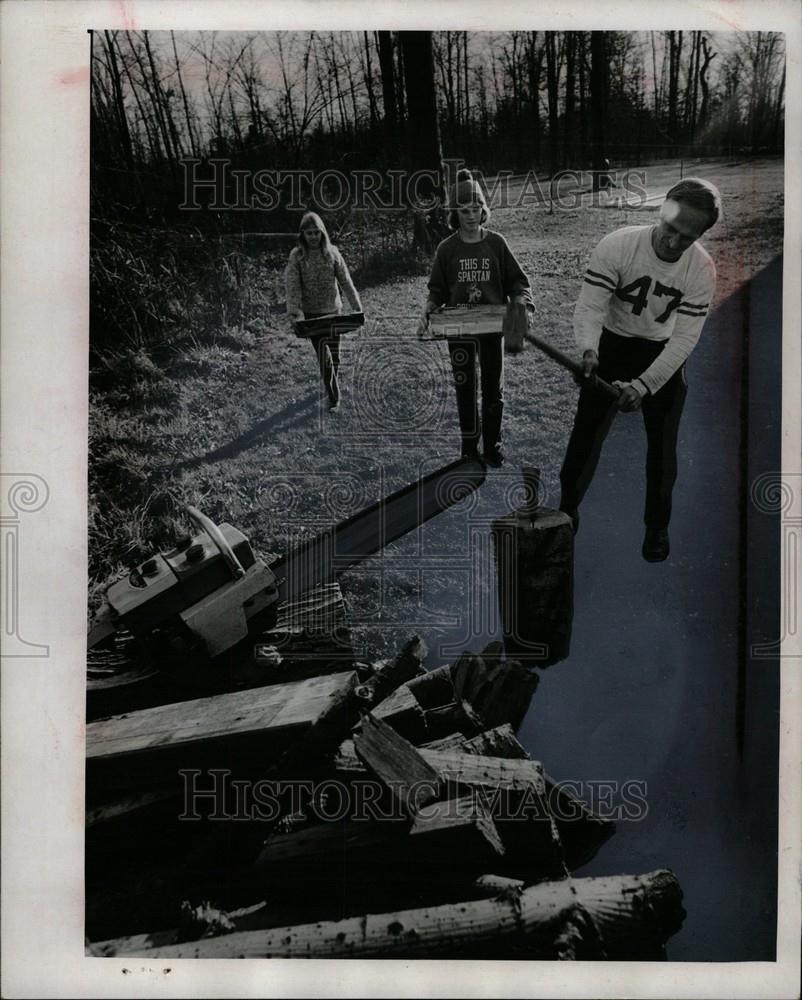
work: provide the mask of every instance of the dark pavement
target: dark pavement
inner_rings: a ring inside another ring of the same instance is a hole
[[[645,436],[640,414],[619,414],[606,443],[595,479],[584,501],[575,557],[575,619],[570,659],[545,671],[519,737],[557,780],[588,782],[646,781],[647,816],[619,822],[617,833],[581,875],[673,868],[684,890],[687,918],[681,932],[668,942],[671,961],[774,960],[776,919],[777,760],[779,679],[776,660],[750,658],[751,643],[779,638],[779,516],[763,513],[747,502],[750,484],[761,473],[780,469],[780,396],[782,259],[778,259],[715,310],[688,365],[689,392],[680,432],[680,469],[671,528],[672,554],[664,564],[649,564],[642,560]]]

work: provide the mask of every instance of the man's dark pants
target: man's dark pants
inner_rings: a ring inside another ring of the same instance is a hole
[[[455,338],[448,343],[454,379],[463,453],[477,448],[481,437],[485,454],[489,454],[501,444],[501,429],[503,410],[503,339],[500,333],[473,337]],[[477,395],[479,384],[481,385],[482,405],[482,416],[480,425]],[[477,377],[477,361],[481,374]]]
[[[684,365],[654,395],[648,394],[643,398],[642,413],[647,436],[646,491],[644,522],[649,527],[666,528],[671,518],[672,492],[677,474],[676,448],[679,424],[687,392]],[[581,390],[573,428],[560,474],[561,488],[560,508],[570,514],[577,510],[596,470],[603,443],[617,412],[616,403],[587,385]],[[666,343],[619,336],[605,329],[600,340],[598,376],[607,381],[632,381],[645,371],[663,349]]]

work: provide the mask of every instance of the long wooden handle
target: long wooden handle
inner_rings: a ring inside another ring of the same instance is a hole
[[[524,338],[563,367],[581,378],[583,382],[599,390],[612,399],[617,400],[620,394],[619,390],[594,374],[585,379],[582,365],[540,337],[528,331],[524,333]]]

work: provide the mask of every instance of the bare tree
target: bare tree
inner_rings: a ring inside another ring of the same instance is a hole
[[[376,34],[380,66],[384,112],[384,119],[388,141],[395,143],[397,136],[397,105],[392,37],[389,31],[378,31]]]
[[[594,31],[591,35],[591,72],[590,76],[591,100],[591,133],[593,168],[593,191],[599,190],[600,179],[605,167],[605,129],[607,94],[607,62],[605,33]]]
[[[559,169],[559,136],[558,113],[559,87],[559,76],[557,58],[557,32],[545,32],[545,39],[547,78],[547,91],[549,122],[549,171],[552,177]]]
[[[406,134],[409,167],[415,171],[427,171],[430,176],[422,179],[417,191],[424,199],[442,197],[444,193],[442,151],[437,111],[431,31],[410,31],[399,34],[405,69],[407,105],[410,125]],[[415,242],[431,251],[442,236],[441,222],[434,217],[425,218],[419,215],[416,219]]]
[[[115,114],[125,161],[129,167],[133,169],[133,152],[119,71],[115,54],[114,36],[105,30],[106,50],[109,70],[112,82]]]

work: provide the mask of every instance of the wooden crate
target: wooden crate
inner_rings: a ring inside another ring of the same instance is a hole
[[[313,319],[297,321],[294,325],[296,336],[305,339],[322,334],[330,335],[347,333],[362,327],[365,321],[363,312],[345,314],[334,314],[318,317]]]
[[[429,318],[431,332],[434,337],[449,339],[453,337],[478,336],[489,334],[502,334],[504,327],[504,322],[507,311],[507,304],[500,305],[484,305],[447,307],[431,314]]]

